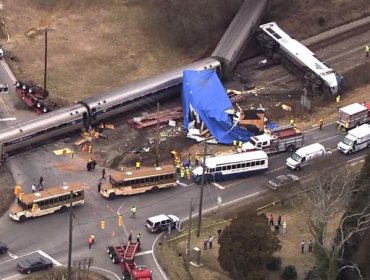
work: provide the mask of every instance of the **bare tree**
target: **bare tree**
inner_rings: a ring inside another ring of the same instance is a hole
[[[338,263],[343,261],[344,251],[344,246],[354,234],[358,234],[367,230],[370,226],[370,203],[368,202],[361,210],[354,213],[347,212],[353,199],[354,193],[363,191],[369,186],[368,182],[359,182],[359,174],[354,172],[347,168],[331,170],[323,168],[322,163],[315,165],[320,168],[314,172],[314,178],[304,186],[307,191],[304,195],[311,206],[311,212],[307,222],[311,233],[314,237],[317,251],[318,260],[325,269],[321,271],[325,274],[324,278],[331,280],[335,280],[340,272],[345,269],[351,268],[358,272],[361,280],[362,275],[358,267],[354,264],[346,265],[339,268]],[[328,223],[337,215],[342,215],[339,225],[339,241],[329,240],[327,233]],[[351,226],[348,228],[348,221],[351,221]]]

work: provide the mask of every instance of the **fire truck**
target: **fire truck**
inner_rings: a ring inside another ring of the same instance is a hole
[[[140,280],[152,280],[152,271],[147,268],[146,266],[142,265],[137,265],[134,260],[136,252],[140,250],[140,242],[134,242],[128,241],[127,245],[117,246],[111,246],[106,249],[111,259],[114,264],[119,264],[122,270],[123,274],[123,279]]]
[[[259,150],[263,150],[268,154],[278,152],[285,152],[283,151],[291,152],[298,148],[303,147],[303,133],[298,129],[295,126],[289,125],[288,126],[284,126],[268,131],[261,135],[251,137],[249,141],[243,144],[241,149],[244,152]]]
[[[52,110],[55,105],[45,99],[49,96],[49,92],[31,82],[27,83],[19,81],[15,81],[16,92],[20,99],[36,112],[39,115],[46,113]]]

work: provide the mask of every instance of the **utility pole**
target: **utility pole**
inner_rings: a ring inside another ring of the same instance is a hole
[[[158,167],[159,165],[159,143],[160,139],[159,124],[159,103],[157,103],[157,124],[156,131],[157,129],[156,133],[157,131],[156,139],[157,137],[156,142],[156,162],[155,166]]]
[[[47,46],[48,44],[47,39],[48,29],[46,26],[44,31],[45,37],[45,51],[44,64],[45,62],[44,67],[44,91],[46,91],[46,87],[47,73]]]
[[[190,255],[190,248],[191,238],[192,220],[192,215],[193,207],[192,198],[190,199],[189,212],[189,225],[188,232],[187,249],[186,264],[186,268],[189,269]]]
[[[207,138],[205,138],[204,141],[204,148],[203,161],[202,178],[202,182],[200,188],[200,197],[199,206],[198,221],[197,236],[199,239],[200,235],[201,226],[202,214],[203,194],[203,192],[205,181],[205,175],[206,163],[205,165],[207,150]]]
[[[68,257],[68,271],[67,280],[72,280],[71,272],[72,246],[72,239],[73,221],[73,206],[73,191],[71,191],[70,194],[70,204],[69,215],[70,213],[69,220],[69,238]]]

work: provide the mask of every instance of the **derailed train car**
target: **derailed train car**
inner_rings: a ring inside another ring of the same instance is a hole
[[[212,54],[212,57],[219,59],[221,62],[223,67],[224,75],[229,75],[237,63],[239,58],[246,46],[254,36],[257,28],[269,7],[269,0],[245,0],[226,31],[222,38],[219,42]]]

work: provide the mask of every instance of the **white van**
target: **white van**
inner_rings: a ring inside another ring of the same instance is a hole
[[[286,164],[290,169],[295,170],[299,170],[303,167],[302,166],[306,165],[312,160],[316,158],[321,157],[327,154],[331,154],[330,150],[326,150],[324,146],[318,143],[315,143],[301,148],[296,151],[293,155],[286,160]]]
[[[349,154],[353,152],[358,151],[365,148],[370,147],[370,124],[364,124],[351,130],[348,133],[342,141],[338,143],[337,148],[339,151],[345,154]]]

